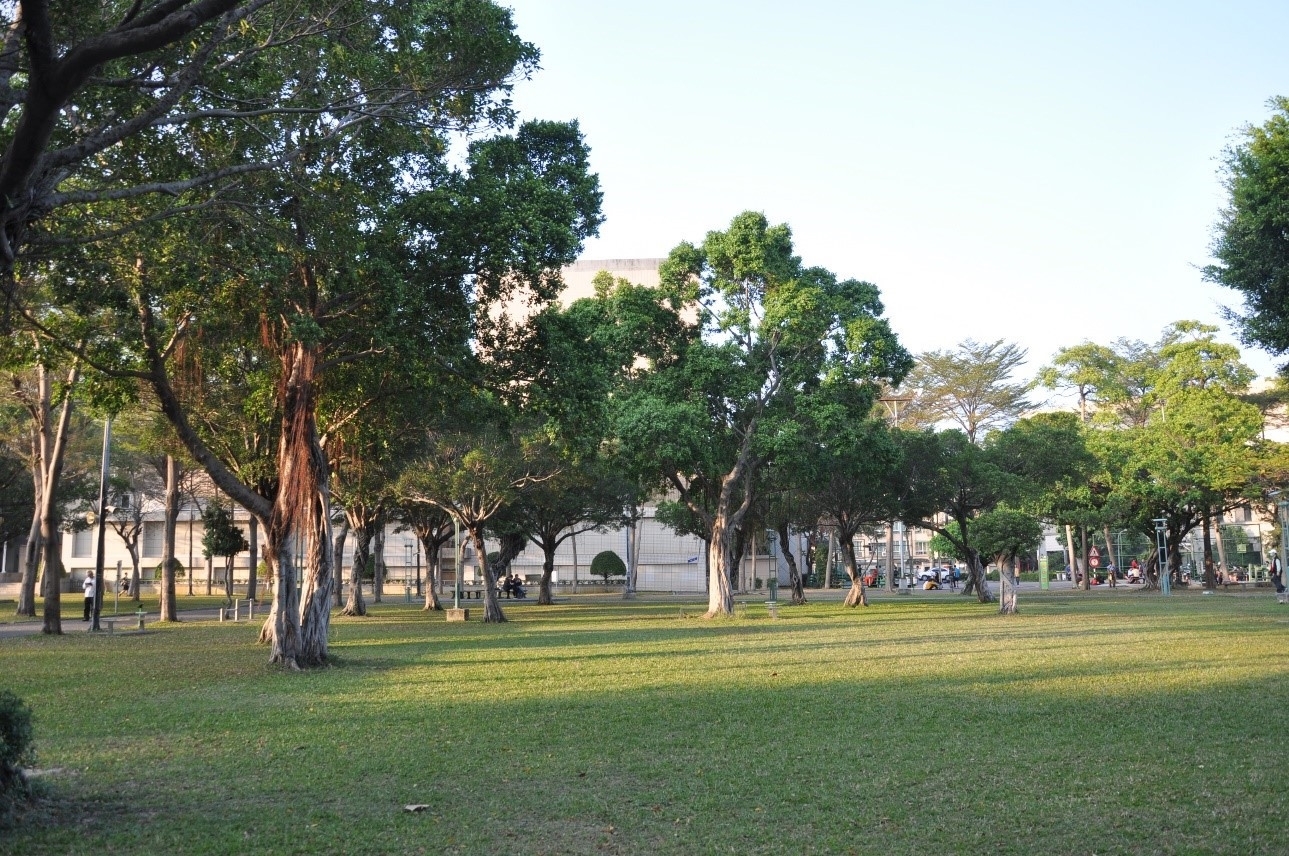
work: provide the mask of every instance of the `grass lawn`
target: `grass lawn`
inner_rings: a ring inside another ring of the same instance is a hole
[[[0,683],[23,696],[35,711],[43,800],[15,829],[0,831],[0,854],[131,853],[481,853],[1268,854],[1289,852],[1289,610],[1268,594],[1159,597],[1132,592],[1025,595],[1021,615],[1007,618],[964,597],[878,597],[868,610],[843,610],[835,600],[782,608],[776,621],[755,601],[733,620],[703,621],[701,604],[588,597],[549,607],[506,603],[507,625],[451,624],[401,603],[379,606],[369,618],[333,620],[333,667],[296,675],[270,668],[249,624],[188,623],[139,635],[0,639]]]

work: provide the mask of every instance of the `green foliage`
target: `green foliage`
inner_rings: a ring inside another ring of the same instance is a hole
[[[30,794],[21,768],[34,764],[35,758],[31,709],[17,695],[6,689],[0,689],[0,821],[7,820],[13,808]]]
[[[1012,561],[1018,556],[1031,553],[1042,540],[1042,525],[1033,516],[1012,508],[998,507],[982,514],[972,521],[973,537],[981,554],[990,557],[999,564]]]
[[[182,562],[176,557],[172,560],[175,578],[180,579],[184,578],[186,574],[186,569]],[[158,563],[154,569],[154,579],[158,580],[162,579],[164,571],[164,563]]]
[[[931,351],[920,354],[903,386],[913,394],[913,400],[901,416],[902,423],[926,428],[948,422],[963,431],[972,442],[981,442],[989,431],[1005,428],[1033,406],[1026,397],[1032,385],[1026,382],[1013,382],[1011,377],[1025,361],[1026,351],[1016,345],[999,340],[989,343],[980,343],[968,338],[953,351]]]
[[[1269,102],[1274,114],[1263,125],[1244,127],[1241,141],[1226,150],[1224,168],[1229,201],[1219,218],[1211,251],[1218,263],[1204,268],[1205,279],[1238,291],[1244,300],[1243,312],[1235,317],[1246,341],[1263,346],[1277,355],[1289,350],[1289,169],[1289,98],[1277,97]]]
[[[219,556],[230,557],[249,549],[249,544],[241,530],[233,523],[232,511],[212,502],[202,510],[202,520],[205,528],[202,538],[203,555],[207,557]]]
[[[616,552],[606,550],[599,553],[593,558],[590,567],[590,573],[604,578],[606,582],[612,577],[625,576],[627,571],[626,565]]]

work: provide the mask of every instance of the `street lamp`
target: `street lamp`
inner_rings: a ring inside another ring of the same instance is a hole
[[[95,576],[96,580],[91,631],[100,631],[100,616],[103,597],[104,570],[105,533],[107,510],[108,473],[111,441],[111,416],[105,419],[101,458],[100,487],[96,513],[92,511],[87,514],[90,524],[94,526],[96,516],[97,524],[95,562]]]
[[[1284,579],[1284,569],[1286,566],[1287,551],[1289,551],[1289,519],[1289,500],[1278,500],[1277,504],[1281,533],[1280,531],[1281,548],[1280,555],[1281,579]]]
[[[1161,587],[1162,594],[1166,596],[1171,594],[1171,584],[1169,571],[1167,565],[1167,551],[1166,536],[1167,518],[1155,518],[1153,521],[1156,533]]]

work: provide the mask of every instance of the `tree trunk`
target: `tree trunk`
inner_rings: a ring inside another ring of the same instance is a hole
[[[384,552],[384,544],[385,538],[383,513],[377,512],[377,523],[373,533],[372,562],[372,597],[373,603],[382,603],[383,599],[385,575]]]
[[[1003,557],[998,557],[997,563],[999,568],[1000,585],[999,606],[999,614],[1015,614],[1017,610],[1017,602],[1019,577],[1019,557],[1013,557],[1010,568],[1005,562]]]
[[[176,586],[175,582],[177,515],[178,517],[180,495],[179,486],[178,463],[172,455],[166,455],[164,466],[165,481],[164,494],[164,515],[165,519],[163,543],[162,578],[160,582],[160,620],[164,622],[177,622]],[[135,590],[136,598],[139,594],[137,580]]]
[[[355,543],[350,578],[350,589],[347,601],[341,613],[348,616],[363,616],[367,614],[362,588],[363,578],[368,567],[372,563],[371,544],[374,535],[375,523],[364,507],[358,506],[346,511],[354,536]]]
[[[851,587],[843,603],[846,607],[868,606],[865,588],[862,576],[858,569],[854,550],[853,535],[838,538],[841,553],[846,571],[851,583]]]
[[[804,591],[803,580],[796,561],[791,551],[790,546],[788,525],[782,522],[776,531],[779,536],[782,552],[789,567],[789,579],[791,594],[791,604],[800,605],[806,602]]]
[[[335,576],[337,583],[334,588],[332,602],[333,606],[339,608],[344,606],[343,593],[343,586],[340,582],[343,578],[343,564],[344,548],[350,529],[348,517],[342,514],[339,531],[335,534],[333,552],[335,564]]]
[[[422,539],[422,547],[425,553],[425,565],[426,577],[424,591],[424,604],[423,609],[429,611],[439,611],[443,609],[438,593],[438,583],[441,578],[441,543],[432,552],[430,546],[434,539]]]
[[[553,605],[553,599],[551,585],[555,561],[555,554],[559,542],[544,541],[542,545],[543,553],[543,562],[542,575],[539,582],[537,605]]]
[[[731,540],[731,534],[727,528],[728,520],[724,513],[718,511],[713,523],[711,539],[708,545],[709,579],[709,601],[706,617],[728,616],[733,614],[733,594],[729,572],[733,564]]]
[[[1069,558],[1068,572],[1072,588],[1077,588],[1078,584],[1078,560],[1076,554],[1073,536],[1073,526],[1067,523],[1065,527],[1067,546],[1067,551]]]
[[[639,544],[642,519],[642,512],[640,508],[634,507],[629,530],[631,535],[627,559],[627,570],[624,582],[623,599],[630,599],[634,597],[636,590],[636,579],[640,549]]]
[[[258,569],[259,557],[258,534],[258,521],[253,514],[250,514],[248,528],[248,571],[247,598],[249,602],[254,603],[258,600]]]
[[[985,575],[985,568],[980,555],[974,547],[966,546],[968,574],[968,585],[975,593],[979,603],[991,603],[993,599]],[[964,586],[964,595],[968,587]],[[1003,574],[1000,569],[1000,579]]]
[[[508,620],[502,610],[496,595],[496,579],[487,559],[484,536],[481,523],[468,527],[469,535],[475,548],[484,582],[484,623],[502,623]]]
[[[579,572],[579,560],[577,546],[577,534],[571,536],[571,549],[573,562],[572,567],[571,590],[574,595],[578,594]]]
[[[279,395],[282,413],[282,425],[278,453],[279,488],[266,529],[267,555],[276,565],[277,581],[273,610],[266,627],[270,635],[270,661],[297,669],[326,663],[331,594],[335,582],[331,535],[329,470],[315,427],[317,348],[296,342],[285,347],[282,357],[283,371]],[[306,560],[303,599],[297,590],[294,570],[287,560],[293,559],[289,541],[298,532]]]
[[[224,577],[226,606],[231,608],[233,601],[234,592],[233,567],[235,560],[235,554],[231,554],[225,558],[226,560],[224,571]]]
[[[79,377],[79,370],[75,366],[68,374],[57,427],[50,426],[52,397],[46,388],[49,382],[47,373],[42,368],[40,374],[42,386],[41,452],[42,480],[43,484],[39,509],[40,525],[40,541],[43,552],[45,591],[42,632],[46,634],[61,634],[61,577],[62,573],[61,552],[60,510],[56,501],[64,460],[64,452],[73,405],[71,393]]]
[[[40,551],[40,520],[39,516],[40,500],[40,491],[37,487],[35,494],[35,503],[27,543],[24,545],[19,596],[16,613],[20,616],[36,617],[36,582]]]
[[[1218,569],[1227,574],[1230,570],[1225,551],[1225,547],[1223,533],[1223,515],[1220,511],[1216,516],[1216,527],[1217,533],[1216,542],[1218,557]],[[1208,583],[1206,578],[1205,584],[1207,587]]]

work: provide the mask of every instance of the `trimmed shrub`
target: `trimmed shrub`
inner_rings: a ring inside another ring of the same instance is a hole
[[[627,568],[619,555],[612,551],[602,551],[593,558],[590,567],[590,573],[604,578],[607,584],[610,577],[617,576],[625,577]]]

